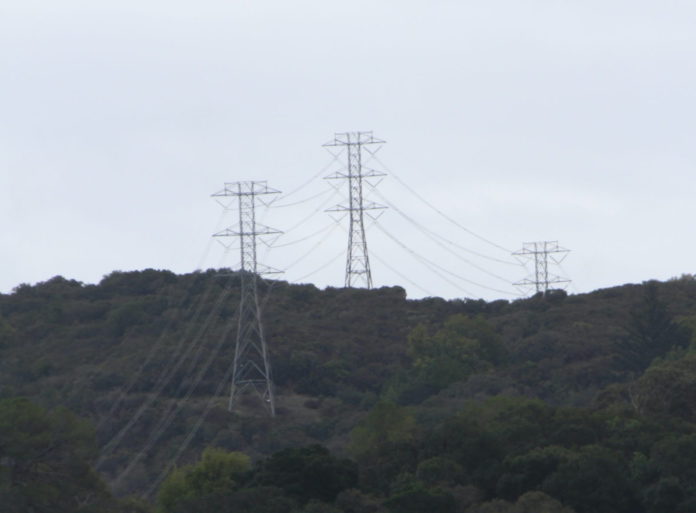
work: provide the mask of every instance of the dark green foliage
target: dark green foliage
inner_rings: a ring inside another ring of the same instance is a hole
[[[2,513],[67,513],[101,511],[117,511],[117,505],[110,497],[104,485],[89,464],[95,450],[93,431],[89,425],[64,409],[60,408],[50,412],[22,398],[0,400],[0,502]]]
[[[171,476],[161,493],[177,499],[167,503],[166,512],[371,513],[427,511],[538,513],[676,513],[695,511],[696,362],[686,348],[696,311],[696,279],[685,277],[662,284],[628,285],[581,295],[554,294],[515,301],[445,300],[437,298],[409,301],[400,287],[361,290],[275,284],[264,311],[278,398],[278,416],[271,420],[257,413],[253,396],[243,399],[239,412],[230,414],[221,400],[204,418],[181,462],[197,461],[207,446],[247,454],[254,463],[247,472],[225,473],[223,465],[183,466]],[[108,481],[119,475],[171,406],[180,408],[158,443],[120,484],[119,494],[145,491],[193,429],[229,366],[233,340],[227,339],[198,384],[183,400],[199,369],[234,320],[240,275],[223,270],[177,276],[165,271],[148,270],[134,273],[114,272],[97,285],[85,285],[59,277],[0,296],[0,397],[24,394],[41,404],[66,404],[100,424],[98,439],[102,446],[125,425],[164,380],[162,392],[99,468]],[[148,509],[143,503],[115,504],[102,487],[101,498],[81,511],[142,513]],[[98,484],[87,463],[65,468],[73,482]],[[4,503],[22,511],[27,495],[5,492]],[[171,372],[172,366],[188,347],[198,356]],[[89,461],[89,452],[74,461]],[[43,497],[44,489],[28,496]],[[341,457],[348,452],[355,463]],[[263,295],[270,287],[260,283]]]
[[[195,498],[183,499],[170,510],[165,510],[170,513],[287,513],[295,509],[296,503],[285,495],[281,489],[274,487],[254,487],[223,493],[217,493]]]
[[[454,497],[448,493],[438,489],[430,489],[418,483],[416,483],[406,489],[398,492],[387,499],[384,504],[389,511],[395,513],[420,513],[424,512],[439,513],[456,513],[456,503]]]
[[[482,317],[470,318],[464,315],[454,315],[446,320],[442,328],[431,336],[425,326],[419,325],[408,336],[408,354],[412,361],[412,371],[402,374],[392,382],[390,394],[401,403],[417,403],[455,382],[464,380],[476,372],[483,372],[505,361],[507,353],[500,337]]]
[[[635,408],[645,415],[656,416],[671,416],[678,417],[692,422],[696,421],[696,354],[689,354],[684,357],[674,361],[660,362],[650,367],[628,390],[630,399]]]
[[[653,282],[647,282],[644,286],[642,302],[630,311],[630,321],[625,328],[627,333],[620,343],[621,352],[619,358],[625,368],[635,372],[642,372],[656,358],[664,355],[674,348],[683,348],[689,345],[691,338],[691,332],[687,327],[675,323],[668,311],[667,305],[660,299],[657,284]]]
[[[680,481],[676,476],[662,478],[644,490],[643,494],[646,511],[648,513],[674,513],[678,511],[691,511],[688,509],[681,509],[680,506],[684,501],[685,497],[685,493]]]
[[[203,453],[201,459],[197,464],[174,470],[161,485],[158,495],[159,509],[164,513],[175,511],[178,504],[206,501],[214,501],[236,490],[250,469],[250,460],[246,455],[208,447]]]
[[[352,438],[351,451],[359,458],[365,457],[387,445],[409,442],[414,439],[416,427],[414,418],[408,409],[387,401],[382,401],[375,405],[367,416],[352,432]]]
[[[422,461],[417,465],[416,475],[418,479],[428,485],[434,486],[440,484],[445,484],[449,485],[462,482],[464,478],[464,471],[462,466],[450,458],[443,456],[437,456]]]
[[[654,446],[651,453],[651,459],[661,472],[673,475],[679,475],[683,480],[687,480],[696,484],[696,466],[688,464],[696,460],[696,434],[677,437],[670,437],[662,441]]]
[[[696,434],[678,436],[670,436],[657,443],[652,447],[646,473],[641,476],[649,485],[645,491],[645,500],[654,512],[661,506],[664,511],[681,510],[677,507],[684,500],[696,500],[696,469],[693,463],[696,457]]]
[[[558,446],[539,447],[518,456],[509,456],[504,460],[497,486],[497,494],[505,499],[513,500],[528,490],[542,489],[546,479],[555,473],[561,464],[568,461],[573,455],[572,451]]]
[[[510,502],[503,500],[495,500],[489,501],[467,510],[467,513],[576,513],[573,509],[565,506],[555,499],[540,491],[530,491],[519,497],[515,503]]]
[[[254,482],[260,485],[276,486],[282,489],[286,495],[294,499],[300,504],[304,504],[313,499],[331,503],[338,493],[345,489],[354,488],[357,484],[357,467],[352,461],[345,459],[338,459],[331,455],[327,448],[317,445],[307,447],[286,449],[275,454],[261,463],[259,469],[255,472]]]
[[[417,453],[415,445],[417,438],[417,427],[415,419],[408,409],[387,401],[383,401],[376,404],[370,412],[351,432],[351,439],[350,450],[360,465],[361,475],[361,482],[367,490],[386,490],[394,477],[406,470],[413,471],[417,463]]]
[[[620,454],[603,447],[595,445],[589,445],[570,455],[570,457],[560,462],[556,470],[545,479],[542,485],[542,490],[550,495],[571,506],[579,513],[606,513],[633,512],[639,507],[638,490],[630,480],[626,466]]]
[[[317,354],[309,351],[299,351],[293,353],[288,360],[280,360],[274,368],[276,381],[280,386],[294,380],[294,388],[298,393],[311,395],[330,396],[335,395],[339,384],[350,374],[349,364],[342,360],[331,360],[323,363]]]

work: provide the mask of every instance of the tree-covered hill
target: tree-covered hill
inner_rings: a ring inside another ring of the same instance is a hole
[[[336,511],[340,512],[477,511],[687,512],[696,499],[696,479],[686,457],[696,451],[696,356],[692,352],[692,328],[696,326],[696,281],[691,276],[572,295],[559,291],[515,301],[408,299],[400,287],[370,290],[328,288],[273,282],[261,284],[265,326],[277,392],[277,418],[269,419],[251,396],[232,414],[226,408],[224,375],[232,363],[240,275],[223,269],[178,276],[162,270],[108,274],[98,285],[86,285],[59,277],[0,296],[0,398],[24,397],[49,410],[64,406],[95,425],[97,454],[90,460],[116,494],[156,494],[164,477],[162,511]],[[308,486],[287,475],[315,471],[315,465],[328,469],[324,491],[297,493]],[[170,474],[175,455],[179,465],[196,463],[208,446],[207,460]],[[224,487],[213,475],[230,464]],[[0,462],[9,460],[0,435]]]

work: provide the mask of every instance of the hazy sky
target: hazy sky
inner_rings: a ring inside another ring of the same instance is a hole
[[[562,267],[578,291],[695,272],[696,243],[693,238],[695,165],[696,5],[693,1],[388,0],[343,2],[295,0],[101,1],[0,0],[0,285],[0,292],[60,275],[92,283],[114,270],[157,268],[183,273],[201,267],[235,266],[238,256],[210,239],[211,234],[236,221],[209,197],[227,182],[259,179],[286,193],[308,184],[277,204],[309,201],[259,214],[267,224],[289,232],[275,243],[288,245],[261,252],[267,264],[286,270],[285,279],[342,286],[347,235],[323,210],[342,200],[321,177],[337,168],[322,145],[336,132],[370,130],[387,141],[372,165],[390,173],[369,198],[394,205],[368,231],[375,285],[403,285],[411,297],[428,295],[500,298],[527,274],[524,268],[490,259],[512,260],[506,251],[475,238],[428,207],[402,185],[402,181],[460,225],[511,251],[528,241],[553,240],[572,250]],[[439,234],[438,243],[423,234],[423,228]]]

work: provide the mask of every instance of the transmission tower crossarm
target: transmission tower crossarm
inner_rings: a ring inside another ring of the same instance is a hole
[[[349,132],[335,133],[333,140],[326,143],[322,146],[327,147],[344,146],[348,144],[359,145],[365,145],[376,144],[380,145],[386,143],[386,141],[375,138],[372,131],[363,131],[361,132]]]
[[[231,228],[227,228],[218,232],[212,235],[214,237],[242,236],[259,235],[271,235],[282,234],[283,232],[272,228],[261,225],[258,223],[256,223],[256,228],[252,231],[248,232],[241,230],[235,230]]]
[[[338,171],[330,175],[323,177],[328,180],[334,180],[350,178],[358,178],[356,177],[366,178],[383,177],[388,175],[383,172],[376,170],[371,169],[366,171],[362,171],[358,174],[348,174],[342,171]]]
[[[223,189],[211,195],[213,197],[226,197],[231,196],[235,197],[240,196],[256,196],[268,194],[278,194],[282,191],[276,189],[270,188],[265,181],[251,181],[247,182],[225,182]]]
[[[354,211],[379,210],[383,210],[388,208],[387,206],[372,202],[363,203],[363,204],[359,207],[351,206],[338,205],[329,209],[326,209],[326,212],[337,212]]]

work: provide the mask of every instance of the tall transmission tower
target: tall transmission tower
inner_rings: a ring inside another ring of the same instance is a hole
[[[212,195],[226,209],[232,210],[234,201],[227,204],[218,198],[229,198],[236,199],[238,216],[238,225],[235,229],[231,227],[215,234],[214,237],[238,237],[240,242],[240,272],[241,288],[237,336],[236,340],[229,403],[229,411],[234,409],[241,394],[251,389],[260,396],[270,415],[275,417],[275,401],[271,370],[266,341],[264,335],[258,291],[258,279],[263,275],[277,272],[257,262],[257,238],[282,232],[257,223],[256,218],[256,207],[262,196],[280,193],[279,191],[268,187],[265,181],[244,181],[224,184],[224,189]]]
[[[528,259],[533,259],[534,263],[534,273],[523,280],[514,284],[514,285],[526,288],[533,285],[537,293],[542,292],[545,296],[552,285],[570,283],[569,279],[553,274],[549,272],[549,262],[558,265],[564,260],[570,250],[560,247],[557,241],[542,241],[540,242],[529,242],[523,243],[523,248],[513,253],[514,256],[518,256]]]
[[[365,228],[365,212],[385,209],[387,207],[365,199],[365,189],[364,184],[374,188],[377,184],[370,182],[387,174],[366,167],[365,153],[373,156],[386,141],[375,138],[371,132],[346,132],[335,134],[333,141],[326,143],[323,147],[337,147],[345,151],[346,164],[344,168],[324,178],[331,180],[346,180],[348,187],[348,204],[338,204],[327,212],[348,212],[349,216],[348,242],[346,258],[345,279],[345,287],[363,286],[369,289],[373,286]]]

